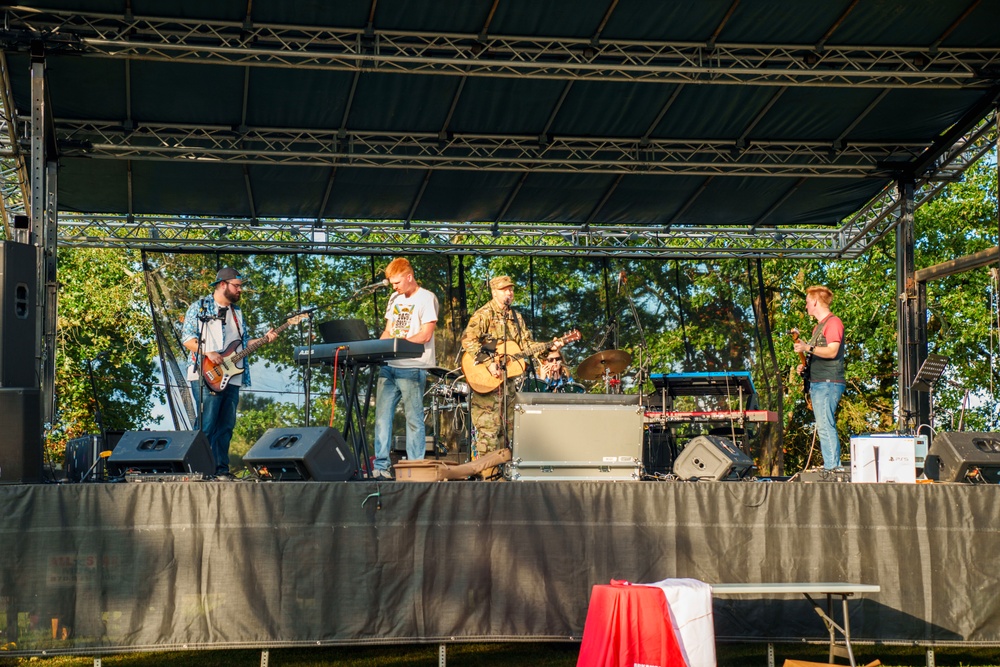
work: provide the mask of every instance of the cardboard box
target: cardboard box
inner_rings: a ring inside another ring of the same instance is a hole
[[[851,437],[851,482],[881,482],[914,483],[916,478],[915,438],[912,436],[874,435]]]
[[[426,460],[410,461],[405,460],[397,462],[393,467],[396,482],[433,482],[449,479],[448,469],[457,465],[453,462],[434,460]]]

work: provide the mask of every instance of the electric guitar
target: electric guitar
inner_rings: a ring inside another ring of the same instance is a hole
[[[811,354],[807,360],[805,352],[798,352],[801,363],[804,367],[801,376],[803,379],[803,392],[809,410],[812,406],[810,392],[810,365],[812,357]],[[796,328],[792,328],[790,333],[793,343],[800,341],[800,331]]]
[[[239,340],[234,341],[223,350],[219,352],[223,359],[221,363],[217,365],[205,356],[202,361],[202,375],[207,386],[214,392],[223,391],[233,377],[244,373],[246,367],[239,367],[235,365],[247,356],[267,343],[266,338],[261,338],[247,346],[244,350],[237,352],[236,350],[243,342]],[[275,333],[279,334],[288,327],[296,324],[309,317],[309,314],[300,314],[288,319],[285,323],[274,329]]]
[[[514,341],[497,341],[496,346],[485,346],[475,358],[467,352],[463,354],[461,365],[466,381],[473,390],[479,393],[488,393],[499,387],[503,380],[504,374],[497,378],[489,370],[489,362],[496,362],[501,368],[506,367],[506,379],[516,377],[524,373],[526,369],[525,359],[536,355],[552,346],[552,341],[541,342],[530,345],[523,350]],[[557,340],[565,344],[579,340],[582,334],[577,330],[571,330]]]

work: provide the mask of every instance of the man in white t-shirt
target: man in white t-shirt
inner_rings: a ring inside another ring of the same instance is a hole
[[[408,460],[420,460],[424,458],[426,443],[423,404],[423,397],[428,369],[436,365],[434,331],[438,317],[438,299],[433,293],[419,286],[415,279],[412,266],[406,258],[395,258],[384,271],[395,292],[388,302],[385,314],[386,326],[380,338],[401,338],[425,346],[421,357],[392,360],[380,368],[377,388],[374,444],[375,456],[373,475],[376,479],[392,479],[389,457],[393,418],[397,406],[402,402],[406,425],[406,447]]]

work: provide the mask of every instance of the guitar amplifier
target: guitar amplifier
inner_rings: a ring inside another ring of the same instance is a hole
[[[643,440],[643,414],[639,406],[623,405],[572,403],[519,404],[515,407],[514,424],[513,457],[511,465],[511,478],[518,481],[545,480],[557,481],[583,480],[634,481],[640,478]]]

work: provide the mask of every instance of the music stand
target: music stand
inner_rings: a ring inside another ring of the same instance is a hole
[[[933,384],[939,380],[944,370],[948,364],[950,358],[940,355],[930,353],[921,365],[910,387],[911,390],[924,391],[930,391]]]
[[[370,336],[367,325],[360,319],[353,319],[346,319],[332,320],[325,322],[319,323],[317,327],[323,342],[327,344],[353,342],[361,340],[368,340]]]

